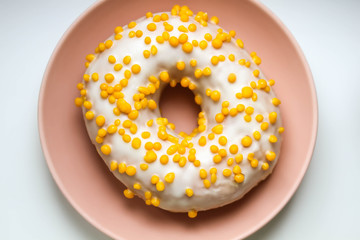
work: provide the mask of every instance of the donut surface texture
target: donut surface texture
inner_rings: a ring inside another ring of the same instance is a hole
[[[153,14],[149,12],[143,17],[123,27],[116,27],[113,34],[106,41],[99,44],[94,53],[86,56],[86,70],[82,82],[77,85],[81,96],[75,99],[75,104],[82,107],[87,131],[98,152],[114,175],[128,188],[123,192],[127,198],[140,197],[148,204],[175,212],[188,212],[189,217],[195,217],[197,212],[223,206],[239,199],[271,173],[278,159],[280,150],[282,128],[279,103],[272,89],[275,80],[267,80],[259,68],[261,60],[255,52],[249,53],[245,50],[242,40],[235,37],[235,31],[227,32],[217,25],[219,21],[217,17],[208,18],[207,13],[201,12],[195,14],[186,6],[181,7],[177,5],[169,12]],[[195,96],[194,100],[202,109],[199,115],[197,128],[191,133],[176,133],[174,124],[162,117],[158,106],[162,89],[169,84],[172,88],[178,84],[191,90]]]

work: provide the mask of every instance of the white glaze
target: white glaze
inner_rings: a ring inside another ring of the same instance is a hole
[[[175,49],[166,41],[162,44],[157,43],[155,38],[164,32],[163,21],[156,23],[157,29],[153,32],[148,31],[146,27],[153,19],[144,17],[137,20],[135,29],[124,28],[122,40],[114,40],[114,34],[109,39],[114,41],[113,47],[97,55],[85,72],[90,75],[95,72],[99,73],[99,81],[84,83],[87,90],[87,100],[92,103],[92,110],[96,116],[102,115],[106,118],[105,129],[117,119],[122,122],[127,119],[127,115],[114,116],[113,109],[117,104],[110,104],[107,99],[100,98],[100,84],[105,82],[104,77],[105,73],[112,73],[116,78],[110,85],[114,85],[124,78],[124,71],[131,68],[132,64],[138,64],[142,67],[140,74],[132,74],[127,87],[122,90],[125,96],[125,100],[133,106],[134,102],[132,96],[136,93],[139,86],[147,86],[150,74],[158,77],[161,71],[167,70],[172,78],[180,80],[181,76],[187,76],[198,86],[194,92],[202,96],[203,102],[201,106],[207,120],[207,130],[191,139],[196,149],[196,158],[201,161],[201,167],[196,167],[189,162],[182,169],[178,164],[173,162],[171,156],[167,165],[163,165],[159,162],[159,158],[173,143],[160,140],[157,136],[158,127],[155,120],[160,116],[159,109],[152,111],[147,108],[139,111],[139,117],[134,121],[138,127],[138,132],[132,135],[127,129],[126,131],[132,138],[138,137],[142,140],[141,148],[136,150],[131,147],[131,143],[125,143],[118,133],[105,136],[103,144],[111,145],[112,151],[110,155],[103,155],[100,150],[101,144],[94,142],[99,128],[94,120],[84,120],[90,137],[108,167],[113,160],[137,167],[137,173],[133,176],[128,176],[117,171],[113,172],[116,177],[140,197],[144,198],[144,191],[151,191],[153,195],[160,199],[160,208],[176,212],[184,212],[194,209],[199,211],[214,208],[225,205],[239,199],[252,188],[271,173],[278,159],[281,142],[281,137],[277,130],[281,125],[280,109],[272,104],[270,100],[276,96],[272,90],[268,93],[255,89],[259,99],[255,102],[250,99],[238,99],[234,96],[245,86],[250,86],[250,82],[266,78],[261,72],[258,79],[252,73],[255,69],[259,69],[245,50],[238,47],[234,39],[229,43],[224,43],[221,49],[214,49],[209,41],[205,51],[196,46],[190,54],[184,52],[180,44]],[[224,128],[223,134],[217,135],[213,141],[207,140],[207,145],[201,148],[198,144],[199,136],[207,136],[211,131],[212,127],[218,124],[215,120],[215,115],[221,111],[221,103],[226,100],[230,102],[229,109],[240,103],[255,108],[251,122],[244,122],[244,112],[240,113],[235,117],[227,116],[223,122]],[[208,27],[203,27],[191,17],[189,21],[185,23],[180,21],[178,16],[172,16],[169,12],[170,19],[166,21],[175,27],[169,35],[179,37],[178,26],[183,25],[187,27],[190,23],[195,23],[198,29],[194,32],[188,32],[189,42],[194,40],[203,41],[205,33],[210,33],[215,38],[219,26],[209,23]],[[240,166],[245,177],[244,183],[236,183],[232,177],[223,177],[222,170],[226,168],[232,169],[234,165],[228,167],[226,161],[229,157],[235,157],[228,152],[230,144],[237,144],[244,158]],[[149,141],[162,143],[162,149],[156,152],[158,157],[154,163],[150,163],[147,171],[142,171],[138,165],[145,162],[143,158],[146,152],[144,144]],[[175,181],[170,184],[165,182],[165,188],[164,192],[158,192],[155,187],[150,181],[152,175],[157,174],[164,182],[164,176],[170,172],[175,172]],[[217,181],[209,189],[205,188],[199,174],[201,168],[206,169],[210,180],[209,168],[217,167]],[[278,118],[276,124],[269,124],[269,128],[265,131],[260,130],[260,124],[255,119],[256,114],[262,114],[267,123],[269,112],[277,112]],[[209,147],[214,144],[227,150],[228,155],[220,164],[216,164],[212,161],[214,154],[210,152]],[[259,141],[254,140],[251,146],[247,148],[242,147],[241,140],[245,135],[251,136],[256,129],[263,135]],[[213,70],[211,76],[194,79],[194,69],[209,67]],[[206,88],[221,91],[221,98],[219,102],[215,102],[205,95]],[[113,55],[124,67],[117,73],[113,68],[114,64],[108,62],[108,55]],[[255,158],[259,160],[259,166],[255,169],[251,167],[246,157],[251,152],[255,153]],[[153,44],[159,49],[157,54],[147,59],[143,57],[143,50],[149,50]],[[213,55],[219,56],[222,53],[227,59],[215,66],[211,64],[210,60]],[[278,157],[272,162],[265,161],[265,151],[274,151]],[[141,38],[129,38],[127,33],[141,29],[144,33]],[[176,69],[176,61],[183,61],[187,64],[185,70],[181,72]],[[218,145],[218,136],[227,136],[228,142],[225,147]],[[227,81],[229,73],[236,73],[237,79],[234,84]],[[250,68],[238,64],[239,59],[245,59],[251,62]],[[140,134],[144,131],[150,131],[152,136],[148,139],[142,139]],[[157,102],[161,91],[165,84],[163,83],[152,98]],[[277,136],[278,142],[272,145],[268,140],[271,134]],[[186,196],[185,191],[189,186],[194,191],[194,195],[190,198]],[[122,60],[127,55],[131,56],[131,61],[129,65],[122,64]],[[268,162],[271,166],[267,171],[262,170],[261,166],[263,162]],[[150,36],[152,40],[151,45],[145,45],[144,40],[145,36]],[[141,183],[142,190],[133,190],[133,183]],[[197,59],[197,66],[193,69],[189,63],[191,59]],[[150,127],[146,126],[146,122],[154,118],[154,125]],[[231,62],[228,58],[229,54],[235,54],[235,61]],[[177,136],[175,132],[168,128],[167,132]],[[84,113],[88,110],[83,108]]]

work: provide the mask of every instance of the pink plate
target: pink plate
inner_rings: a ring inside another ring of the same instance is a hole
[[[76,85],[81,79],[84,69],[84,57],[94,50],[95,46],[109,36],[117,25],[123,25],[142,16],[148,11],[156,12],[169,10],[177,2],[170,0],[166,1],[156,0],[149,2],[144,0],[132,1],[109,0],[99,1],[82,14],[63,36],[52,56],[45,73],[39,99],[39,128],[43,150],[51,173],[62,192],[76,210],[93,225],[111,237],[118,239],[156,239],[238,239],[247,237],[270,221],[286,204],[299,186],[311,159],[317,132],[317,100],[311,73],[304,57],[294,38],[280,21],[267,9],[257,1],[246,1],[230,0],[225,2],[216,0],[180,1],[196,12],[202,10],[219,17],[221,26],[228,30],[235,29],[238,37],[243,39],[248,50],[256,51],[263,61],[261,67],[268,77],[276,80],[275,90],[282,101],[281,108],[285,130],[281,154],[278,165],[271,176],[239,201],[218,209],[200,213],[196,219],[190,219],[184,214],[176,214],[147,206],[139,199],[128,200],[122,195],[123,185],[114,178],[105,165],[90,142],[82,118],[81,111],[74,106],[74,99],[78,93]]]

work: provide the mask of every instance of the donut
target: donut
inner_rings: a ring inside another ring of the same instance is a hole
[[[236,31],[227,32],[218,26],[219,20],[216,16],[209,18],[206,12],[194,13],[186,6],[175,5],[170,12],[153,13],[149,12],[143,17],[123,27],[118,26],[107,40],[98,44],[94,53],[86,56],[86,70],[82,80],[77,86],[80,96],[75,99],[75,105],[82,108],[84,119],[88,134],[99,154],[116,178],[128,188],[124,192],[125,197],[131,199],[136,195],[144,200],[145,204],[154,206],[173,212],[187,212],[190,218],[197,217],[197,212],[220,207],[238,200],[270,174],[277,162],[280,153],[282,126],[279,106],[281,102],[273,91],[274,79],[267,80],[260,68],[261,58],[254,52],[249,53],[245,50],[243,41],[236,37]],[[202,107],[198,117],[198,126],[190,133],[175,133],[175,125],[162,116],[158,106],[162,90],[169,85],[174,88],[178,84],[194,93],[194,102]]]

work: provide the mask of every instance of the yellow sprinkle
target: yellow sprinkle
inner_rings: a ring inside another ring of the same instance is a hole
[[[182,47],[183,51],[187,53],[191,53],[193,49],[193,45],[189,42],[187,42],[183,44]]]
[[[219,124],[220,125],[216,125],[216,126],[212,128],[212,132],[214,132],[216,134],[221,134],[223,131],[223,125]]]
[[[187,161],[186,157],[180,157],[179,161],[179,165],[180,167],[184,167],[185,166]]]
[[[156,55],[158,50],[157,49],[155,45],[152,45],[151,48],[151,53],[152,55]]]
[[[75,104],[77,107],[81,107],[83,104],[83,99],[79,97],[75,99]]]
[[[162,36],[157,36],[156,39],[157,42],[161,44],[164,43],[165,40],[164,39]]]
[[[173,26],[169,24],[166,24],[165,26],[165,30],[169,32],[171,32],[173,30]]]
[[[221,95],[219,91],[217,90],[213,90],[215,91],[212,91],[210,96],[212,100],[216,102],[220,100]]]
[[[242,174],[236,174],[234,177],[235,182],[240,183],[242,183],[244,180],[244,175]]]
[[[120,71],[121,70],[123,66],[120,64],[115,64],[114,67],[115,72],[116,71]]]
[[[148,37],[145,37],[144,41],[146,44],[150,44],[151,42],[151,38],[147,36]]]
[[[278,131],[280,134],[284,132],[285,131],[284,127],[280,127],[278,130]]]
[[[122,32],[123,30],[124,29],[120,26],[118,26],[114,29],[114,33],[117,34]]]
[[[274,135],[270,135],[269,140],[270,143],[276,143],[277,141],[277,137]]]
[[[224,55],[219,55],[219,60],[221,61],[225,61],[225,59],[226,59]]]
[[[210,20],[212,23],[217,25],[218,23],[219,25],[219,18],[215,16],[213,16]]]
[[[252,168],[256,168],[258,165],[258,160],[254,159],[250,161],[250,164]]]
[[[194,164],[195,167],[199,167],[201,163],[199,160],[195,160],[193,164]]]
[[[117,132],[117,126],[113,125],[110,125],[107,129],[107,131],[109,134],[113,134]]]
[[[104,45],[105,45],[105,48],[109,49],[109,47],[110,49],[113,44],[112,40],[107,40]]]
[[[203,70],[203,75],[206,76],[210,76],[211,74],[211,69],[209,67],[205,67]]]
[[[255,118],[258,123],[259,121],[259,123],[263,121],[263,116],[260,114],[258,114]]]
[[[242,154],[238,154],[235,156],[235,160],[237,164],[238,163],[242,162],[243,158],[243,155]]]
[[[197,215],[197,211],[195,210],[190,210],[188,213],[188,217],[191,218],[195,218]]]
[[[178,27],[178,30],[181,32],[188,32],[188,29],[184,26],[182,25]]]
[[[253,60],[255,63],[255,64],[260,65],[261,63],[261,58],[257,56],[255,56],[254,55]]]
[[[164,180],[168,183],[172,183],[173,182],[175,177],[175,173],[171,172],[171,173],[166,174],[164,179],[166,179]]]
[[[128,176],[134,176],[136,173],[136,168],[133,166],[129,166],[125,169],[127,170],[125,171]]]
[[[206,33],[204,36],[204,37],[207,41],[211,41],[212,39],[212,35],[210,33]]]
[[[144,155],[144,159],[147,163],[151,163],[154,162],[157,158],[157,157],[156,153],[152,150],[148,151],[147,150],[145,157]]]
[[[110,167],[111,171],[114,171],[118,169],[118,163],[117,162],[113,160],[112,162],[111,160]]]
[[[244,147],[249,147],[252,143],[252,139],[248,136],[246,136],[242,138],[241,142]]]
[[[149,58],[150,56],[150,51],[149,50],[145,50],[143,51],[143,55],[145,58]]]
[[[197,66],[197,61],[195,59],[191,59],[190,62],[190,66],[195,67]]]
[[[138,183],[134,183],[133,186],[134,189],[139,190],[141,189],[141,185]]]
[[[266,158],[268,161],[272,161],[275,160],[276,156],[275,152],[271,151],[267,151],[266,154]]]
[[[131,60],[131,57],[129,56],[125,56],[123,59],[123,63],[125,64],[129,64]]]
[[[239,165],[235,165],[237,166],[234,166],[233,171],[234,174],[240,174],[241,173],[241,169]]]
[[[212,42],[212,46],[216,49],[217,49],[221,48],[222,44],[223,43],[221,39],[215,38]]]
[[[91,54],[89,54],[86,56],[86,60],[89,62],[91,62],[95,59],[95,55]]]
[[[124,196],[129,199],[135,198],[134,197],[134,193],[129,189],[125,189],[123,192]]]
[[[253,75],[256,77],[258,77],[260,73],[260,71],[256,69],[256,70],[253,71]]]
[[[169,159],[170,158],[166,155],[162,155],[160,158],[160,160],[161,164],[166,165],[168,163]]]
[[[271,112],[269,115],[269,120],[271,124],[275,124],[277,119],[277,113],[275,112]]]
[[[202,74],[203,74],[201,69],[197,69],[194,71],[194,75],[197,79],[201,78]]]
[[[155,101],[151,99],[148,101],[148,105],[149,109],[153,110],[157,108],[157,105]]]
[[[105,123],[105,117],[103,116],[99,116],[95,118],[97,119],[95,120],[97,125],[100,127],[102,127]]]
[[[161,16],[160,15],[156,15],[153,17],[153,21],[156,22],[160,22],[161,20]]]
[[[227,153],[225,149],[220,149],[218,153],[222,158],[226,157],[227,155]]]
[[[177,47],[179,43],[179,42],[178,38],[177,38],[173,36],[171,38],[170,36],[169,42],[172,47]]]
[[[181,71],[185,69],[185,62],[181,61],[178,61],[176,65],[177,69]]]
[[[157,184],[158,183],[160,179],[157,175],[153,175],[151,178],[151,183],[153,184]]]
[[[202,136],[200,137],[198,142],[200,146],[205,146],[206,144],[206,140],[205,136]]]
[[[238,151],[238,146],[235,144],[234,144],[230,146],[229,150],[231,154],[236,154]]]
[[[205,188],[209,188],[211,184],[209,180],[205,179],[204,181],[203,179],[203,183],[205,187]]]
[[[130,22],[128,25],[128,29],[129,27],[130,29],[135,27],[136,26],[136,22],[132,22],[134,21]]]
[[[227,165],[230,166],[232,166],[234,162],[234,158],[229,158],[227,161]]]
[[[260,126],[263,131],[267,130],[269,126],[269,124],[267,122],[263,122]]]
[[[207,173],[205,169],[200,169],[199,175],[200,173],[200,178],[205,179],[207,177]]]
[[[156,24],[154,23],[150,23],[147,25],[147,29],[150,31],[155,31],[156,29]]]
[[[135,149],[139,149],[141,145],[141,140],[138,138],[134,138],[132,141],[132,147]]]
[[[153,197],[151,200],[151,204],[156,207],[158,207],[160,205],[160,201],[157,197]]]
[[[193,190],[190,188],[186,188],[185,192],[188,197],[192,197],[193,195]]]
[[[222,161],[222,157],[218,154],[213,157],[213,162],[216,163],[220,163]]]
[[[121,34],[116,34],[114,38],[116,39],[114,40],[119,40],[123,37],[122,36]]]
[[[130,38],[136,37],[134,36],[136,35],[135,31],[130,31],[128,35]]]
[[[189,16],[185,14],[181,14],[183,15],[180,15],[180,20],[183,22],[188,22],[189,18]]]
[[[156,183],[156,187],[157,191],[164,191],[165,188],[165,184],[161,181],[160,181]]]
[[[238,112],[236,108],[231,108],[229,112],[230,116],[234,117],[235,116],[239,113]]]
[[[261,139],[261,135],[259,131],[254,131],[253,136],[256,141],[257,139],[257,141]]]
[[[86,119],[88,120],[92,120],[94,117],[94,113],[91,111],[87,111],[85,114]]]
[[[141,165],[140,163],[140,169],[144,171],[148,169],[148,165],[146,163],[142,163]]]
[[[228,57],[230,61],[235,61],[235,56],[232,54],[231,53]]]
[[[228,82],[233,83],[236,81],[236,75],[234,73],[230,73],[228,77]]]
[[[251,87],[243,87],[242,90],[242,96],[246,98],[251,98],[253,94],[253,91]]]
[[[170,78],[169,73],[166,71],[162,71],[164,72],[161,72],[159,77],[161,81],[165,82],[169,82]]]
[[[244,44],[242,40],[241,39],[237,39],[236,42],[236,43],[240,48],[244,48]]]
[[[225,146],[227,143],[227,138],[224,136],[219,137],[219,141],[218,139],[220,145]]]
[[[219,148],[215,145],[211,145],[210,147],[210,151],[213,153],[217,153],[219,150]]]
[[[274,106],[278,106],[282,103],[281,102],[279,99],[275,98],[272,99],[272,103]]]
[[[275,84],[275,81],[272,79],[269,80],[269,85],[272,86]]]
[[[182,34],[180,35],[178,41],[179,39],[179,43],[183,44],[187,42],[188,40],[188,35],[186,34]]]
[[[195,24],[193,24],[193,23],[189,25],[188,28],[190,32],[192,32],[196,31],[197,28]]]
[[[231,176],[232,172],[230,169],[225,169],[223,170],[223,174],[226,178],[227,177]]]
[[[164,13],[162,13],[161,16],[161,20],[164,21],[168,20],[169,18],[168,14]]]
[[[108,145],[102,145],[101,148],[101,152],[105,155],[109,155],[111,152],[111,147]]]
[[[122,137],[123,141],[127,143],[129,143],[131,141],[131,137],[127,134],[124,134]]]
[[[263,163],[261,167],[263,169],[261,170],[265,170],[264,171],[269,169],[269,164],[267,163]]]
[[[211,63],[214,65],[217,65],[219,61],[219,58],[217,56],[213,56],[211,59]],[[207,43],[208,42],[204,41],[206,44],[207,46]]]

